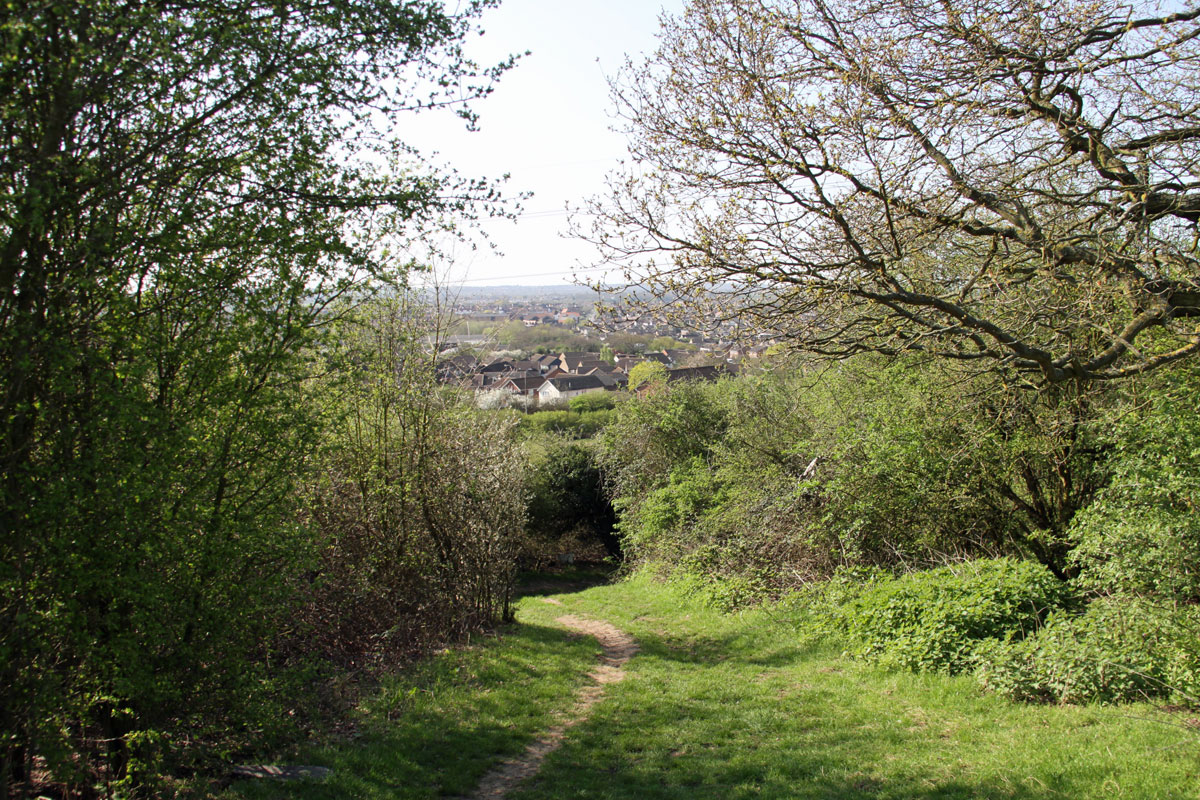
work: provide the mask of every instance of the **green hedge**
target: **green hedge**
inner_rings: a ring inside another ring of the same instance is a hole
[[[1112,703],[1167,698],[1195,704],[1200,696],[1200,645],[1195,617],[1132,597],[1111,597],[1094,600],[1083,613],[1054,612],[1036,636],[992,646],[981,654],[978,676],[982,685],[1016,700],[1067,703]]]
[[[985,640],[1007,641],[1020,639],[1034,632],[1050,610],[1062,606],[1067,598],[1066,586],[1039,564],[1005,558],[974,561],[906,575],[869,586],[846,606],[845,622],[848,635],[856,642],[852,654],[877,663],[917,671],[959,673],[973,666],[976,648]]]

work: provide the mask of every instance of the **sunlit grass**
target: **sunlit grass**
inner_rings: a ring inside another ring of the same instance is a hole
[[[432,798],[469,793],[487,770],[506,757],[519,753],[540,733],[555,722],[555,715],[571,707],[575,690],[587,682],[586,672],[594,665],[600,649],[593,639],[572,636],[560,627],[531,623],[507,627],[500,638],[490,637],[467,648],[447,651],[387,681],[379,693],[360,710],[357,733],[328,746],[307,749],[293,758],[292,762],[333,768],[330,777],[322,782],[240,781],[233,790],[247,798],[372,799]]]
[[[839,643],[808,643],[782,609],[764,609],[731,616],[716,614],[647,580],[561,597],[568,611],[602,616],[640,639],[644,651],[627,666],[630,675],[547,762],[540,775],[516,796],[524,800],[555,797],[638,798],[1071,798],[1111,797],[1148,798],[1200,797],[1200,732],[1186,727],[1185,718],[1144,705],[1115,708],[1023,706],[980,692],[970,677],[950,678],[881,671],[843,657]],[[530,607],[526,619],[541,619],[545,611]]]
[[[521,600],[517,624],[504,638],[443,655],[397,679],[365,710],[361,737],[305,755],[309,763],[331,766],[335,773],[323,784],[242,784],[247,797],[348,798],[423,798],[467,794],[491,765],[518,752],[570,704],[599,650],[592,640],[569,637],[553,620],[566,613],[605,619],[637,637],[642,651],[626,665],[627,679],[610,687],[587,721],[571,729],[564,744],[514,798],[721,798],[1200,798],[1200,732],[1188,727],[1187,717],[1143,705],[1114,708],[1022,706],[980,692],[970,677],[949,678],[882,671],[843,657],[839,643],[806,640],[783,607],[724,616],[645,578],[558,596],[560,607],[533,596]]]

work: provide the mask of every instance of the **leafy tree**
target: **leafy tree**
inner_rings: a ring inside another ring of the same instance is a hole
[[[592,210],[600,217],[591,236],[640,272],[658,313],[691,328],[742,319],[825,356],[917,350],[980,365],[1016,370],[1043,384],[1125,378],[1200,353],[1199,193],[1194,180],[1200,161],[1200,8],[1188,1],[1165,10],[1112,0],[938,2],[898,0],[693,0],[682,17],[666,21],[658,54],[614,88],[630,136],[631,174]],[[652,252],[668,254],[641,267],[636,260]]]
[[[460,44],[489,0],[474,0],[452,14],[435,1],[339,0],[324,3],[212,0],[75,0],[69,3],[17,3],[0,10],[0,562],[0,791],[30,793],[37,758],[53,780],[122,791],[155,771],[158,757],[184,743],[261,727],[246,715],[263,706],[263,664],[298,573],[311,556],[292,501],[314,441],[313,421],[299,389],[308,372],[305,353],[327,305],[368,278],[402,267],[386,254],[405,236],[496,199],[491,186],[421,168],[395,136],[399,112],[446,105],[472,120],[464,101],[486,94],[504,65],[482,70],[464,57]]]
[[[323,380],[313,382],[312,391],[326,409],[326,426],[318,459],[320,474],[308,494],[305,510],[321,548],[300,618],[309,623],[298,646],[346,669],[388,664],[418,648],[507,619],[516,548],[524,522],[520,453],[513,436],[517,421],[508,415],[476,411],[463,393],[437,385],[436,355],[425,342],[439,330],[437,313],[407,294],[377,299],[340,318],[323,354]]]
[[[645,361],[635,364],[631,369],[629,375],[629,385],[631,389],[636,389],[644,384],[655,386],[665,385],[668,373],[666,367],[658,361]]]
[[[616,518],[611,502],[605,493],[600,471],[592,449],[564,440],[549,440],[547,452],[533,464],[528,480],[529,501],[527,523],[529,535],[536,539],[544,539],[574,532],[580,532],[599,541],[610,557],[621,558],[621,547],[614,530]]]
[[[679,341],[669,336],[659,336],[651,339],[645,348],[649,351],[662,351],[672,349],[693,350],[697,350],[696,346],[689,343]]]

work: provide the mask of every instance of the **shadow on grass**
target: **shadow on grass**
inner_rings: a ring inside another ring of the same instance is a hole
[[[501,631],[503,637],[414,666],[393,686],[386,685],[353,737],[326,747],[314,748],[299,756],[303,763],[331,768],[333,774],[324,782],[239,781],[231,788],[244,798],[295,798],[299,800],[342,800],[349,798],[433,798],[469,794],[486,771],[500,761],[518,754],[553,722],[553,714],[569,705],[576,687],[587,681],[586,670],[594,663],[597,647],[592,639],[580,639],[561,629],[518,623]]]
[[[705,768],[681,767],[664,776],[661,768],[593,770],[573,763],[571,778],[565,782],[557,772],[545,771],[527,784],[524,791],[514,794],[513,800],[556,797],[593,798],[617,800],[796,800],[1047,800],[1051,798],[1078,797],[1069,790],[1052,786],[1001,785],[995,782],[970,783],[954,780],[937,783],[917,776],[901,778],[875,778],[865,769],[859,774],[847,774],[841,765],[832,765],[838,775],[821,774],[827,766],[801,753],[788,771],[765,774],[759,769],[744,769],[731,765],[708,764]]]
[[[620,569],[619,565],[603,563],[573,566],[550,570],[521,572],[518,576],[514,594],[516,600],[523,597],[573,593],[611,583]]]
[[[810,639],[791,641],[781,637],[768,643],[761,642],[756,637],[736,632],[721,635],[657,634],[638,631],[637,636],[642,652],[659,659],[690,665],[711,666],[723,663],[750,665],[767,668],[792,666],[816,657],[825,657],[837,649],[833,644]]]
[[[874,704],[856,678],[819,662],[834,664],[835,648],[818,644],[794,646],[738,631],[723,635],[658,634],[639,631],[640,652],[630,664],[631,678],[617,688],[547,761],[542,771],[512,796],[514,800],[546,800],[563,797],[615,800],[779,799],[814,800],[963,800],[978,798],[1026,800],[1087,796],[1088,782],[1080,784],[1049,769],[1038,770],[1035,777],[979,772],[971,762],[972,753],[946,748],[939,739],[892,724],[901,712],[888,703]],[[809,661],[811,670],[775,670]]]

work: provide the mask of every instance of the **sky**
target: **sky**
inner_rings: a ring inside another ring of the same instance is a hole
[[[610,129],[617,124],[607,82],[624,66],[627,54],[634,58],[654,51],[660,13],[681,14],[684,0],[502,0],[500,7],[486,11],[481,24],[486,34],[470,39],[467,52],[481,64],[497,63],[511,53],[531,52],[501,79],[494,93],[474,106],[480,115],[479,132],[466,132],[462,121],[449,114],[417,114],[402,138],[422,152],[454,167],[464,176],[497,178],[508,172],[505,194],[532,192],[518,221],[485,220],[484,228],[501,253],[455,245],[448,263],[440,267],[441,280],[452,285],[550,285],[571,283],[575,272],[582,278],[600,278],[600,272],[578,272],[601,258],[590,244],[569,238],[567,207],[579,207],[587,197],[603,193],[605,175],[626,155],[624,137]]]

